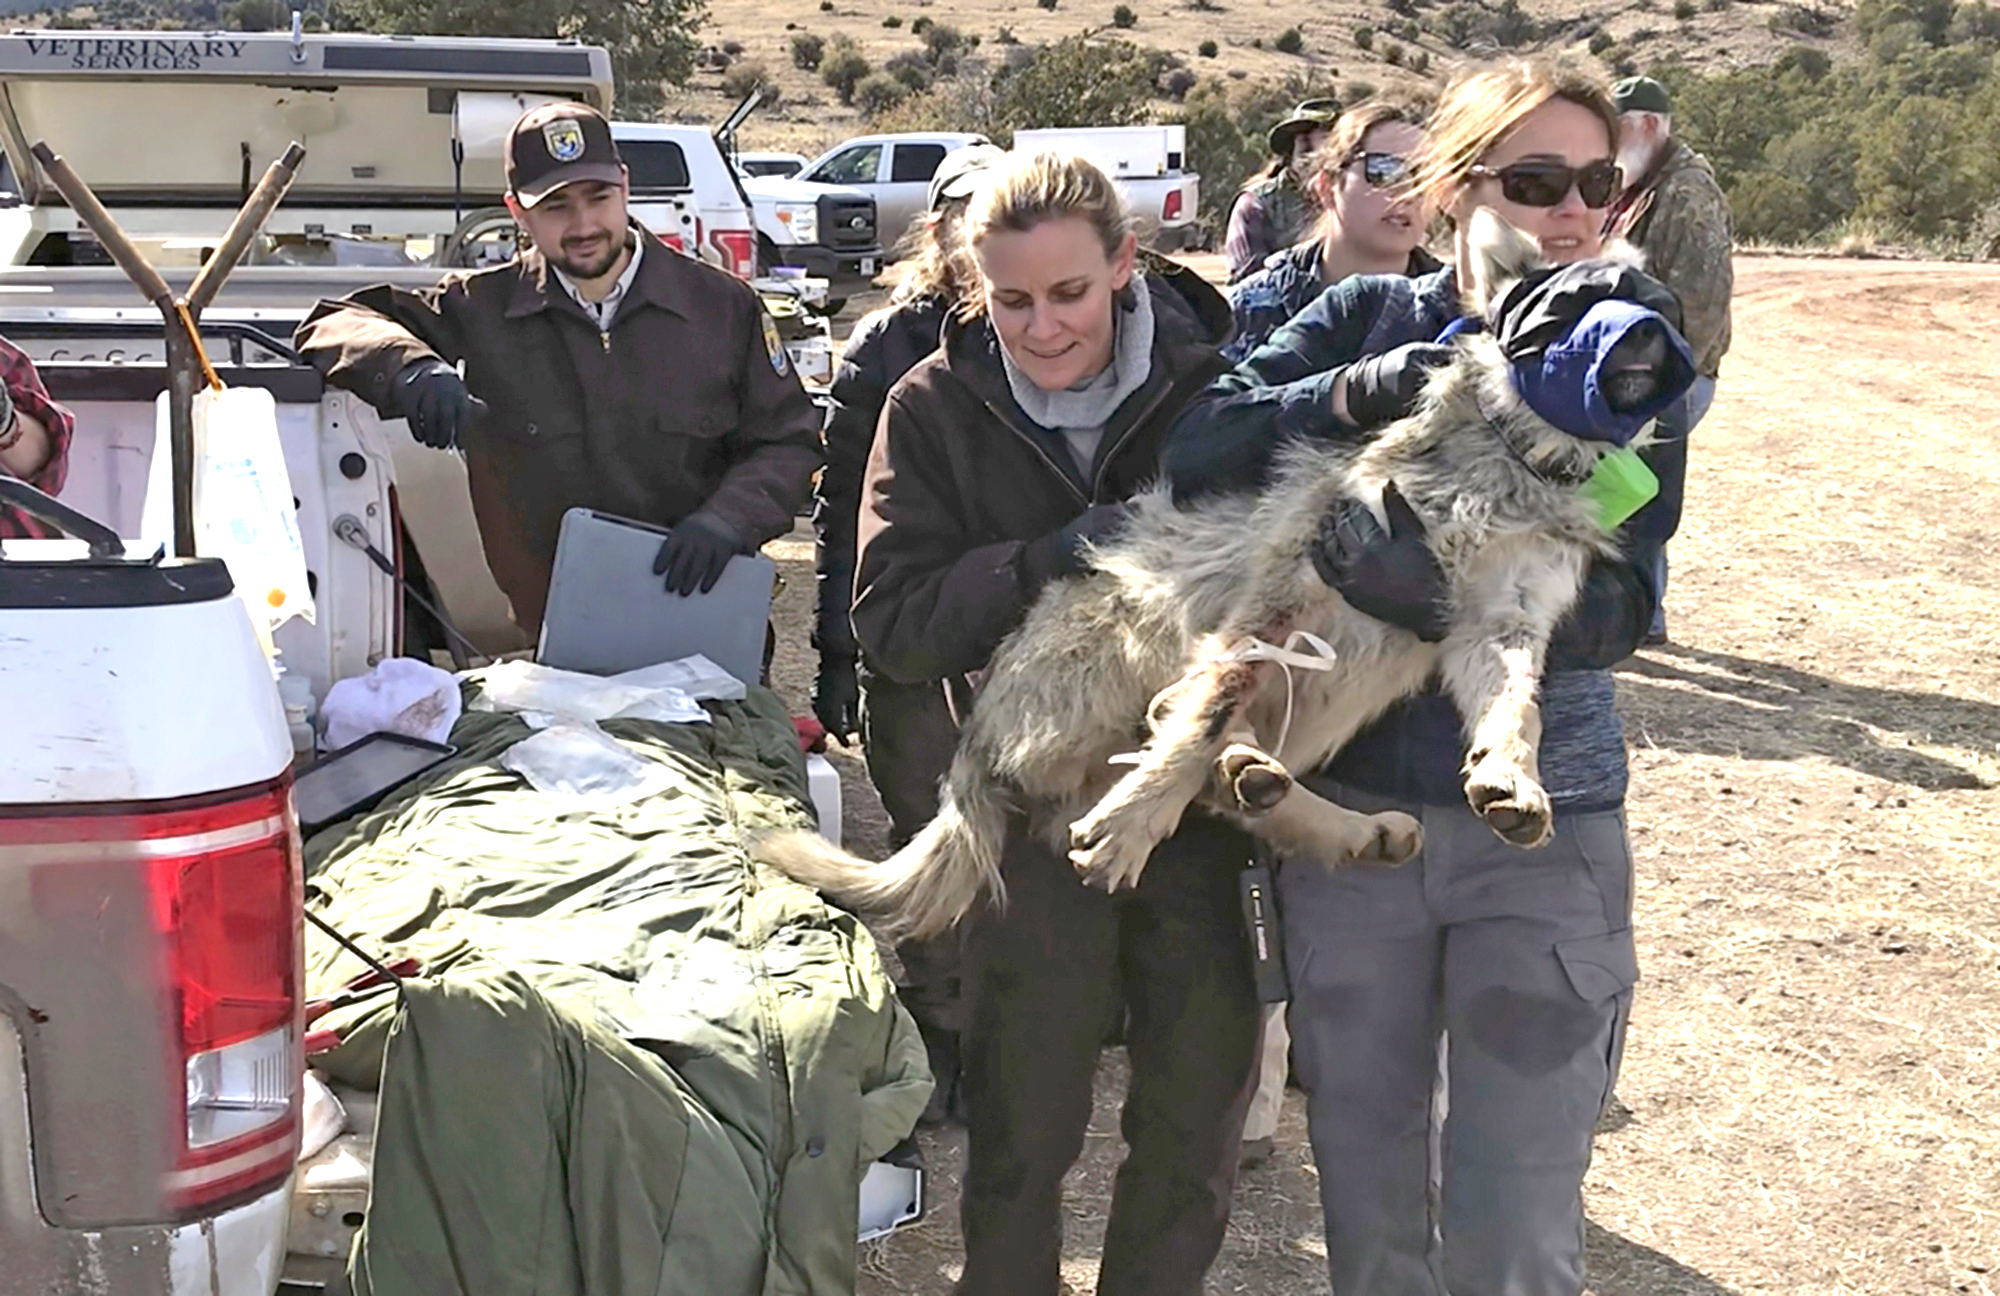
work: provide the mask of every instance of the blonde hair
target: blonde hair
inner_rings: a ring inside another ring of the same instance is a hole
[[[1129,208],[1113,181],[1098,167],[1081,157],[1053,152],[1028,154],[1011,153],[991,167],[975,192],[961,222],[961,237],[966,248],[975,249],[986,239],[1000,232],[1027,232],[1050,221],[1074,218],[1085,219],[1099,239],[1108,260],[1116,258],[1134,227]],[[966,289],[965,314],[972,315],[984,310],[984,291],[977,275],[971,275]]]
[[[1442,209],[1483,158],[1529,114],[1550,100],[1565,100],[1591,111],[1605,126],[1608,148],[1615,150],[1619,134],[1617,113],[1607,85],[1599,76],[1574,64],[1543,59],[1509,59],[1464,71],[1447,86],[1430,118],[1430,138],[1415,167],[1414,189]]]
[[[960,299],[972,277],[965,264],[966,252],[962,237],[963,201],[927,213],[912,225],[897,245],[898,259],[888,274],[891,288],[890,305],[899,306],[931,298]]]

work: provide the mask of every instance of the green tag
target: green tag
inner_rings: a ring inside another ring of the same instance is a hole
[[[1638,511],[1658,494],[1660,482],[1636,450],[1624,448],[1603,456],[1598,460],[1590,477],[1578,488],[1580,494],[1596,506],[1600,525],[1607,531],[1614,530]]]

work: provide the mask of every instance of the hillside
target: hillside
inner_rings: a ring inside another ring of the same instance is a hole
[[[746,148],[792,148],[810,154],[868,126],[815,75],[792,66],[789,40],[797,32],[852,39],[873,67],[924,46],[912,29],[920,18],[953,25],[982,42],[973,57],[1004,59],[1006,35],[1024,44],[1050,42],[1088,29],[1109,32],[1185,61],[1191,72],[1241,86],[1283,85],[1303,94],[1439,84],[1456,62],[1497,48],[1494,29],[1518,48],[1592,56],[1593,34],[1604,32],[1595,42],[1607,73],[1626,60],[1641,68],[1675,60],[1702,71],[1767,63],[1792,45],[1809,44],[1840,60],[1856,54],[1851,12],[1843,5],[1822,7],[1816,19],[1798,4],[1726,0],[1681,0],[1678,18],[1674,0],[1525,0],[1518,6],[1395,0],[1403,14],[1384,4],[1341,0],[1310,6],[1257,0],[1129,0],[1137,23],[1121,32],[1112,25],[1120,0],[1057,0],[1055,9],[1043,9],[1032,0],[711,0],[702,40],[731,53],[731,65],[760,64],[775,82],[782,102],[762,108],[742,132]],[[669,113],[682,120],[714,121],[735,99],[721,87],[727,72],[708,69],[669,97]],[[1274,47],[1281,32],[1295,24],[1304,40],[1300,54],[1283,54]],[[1372,27],[1369,50],[1356,45],[1356,28]],[[1430,64],[1427,77],[1409,70],[1422,56]],[[1452,35],[1469,31],[1466,49],[1453,45]],[[1202,42],[1215,41],[1215,57],[1201,57]]]

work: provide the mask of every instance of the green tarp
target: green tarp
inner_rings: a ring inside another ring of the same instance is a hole
[[[366,965],[308,928],[307,998],[339,1001],[315,1026],[338,1030],[342,1045],[314,1061],[340,1083],[381,1090],[370,1208],[349,1267],[353,1290],[373,1296],[844,1294],[853,1290],[858,1186],[863,1169],[911,1131],[931,1088],[923,1048],[864,926],[808,890],[753,865],[743,848],[748,833],[812,824],[795,732],[775,694],[753,688],[745,701],[707,704],[713,725],[614,720],[600,726],[632,751],[673,769],[670,791],[610,809],[575,810],[535,792],[497,759],[532,731],[516,716],[468,711],[451,736],[460,754],[364,816],[318,833],[307,843],[308,907],[372,955],[421,961],[400,1005],[393,988],[341,994]]]

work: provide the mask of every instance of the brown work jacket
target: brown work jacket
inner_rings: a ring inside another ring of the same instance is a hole
[[[742,281],[671,250],[635,226],[646,247],[634,279],[605,333],[567,291],[537,251],[501,267],[449,275],[437,287],[415,292],[381,285],[318,306],[297,331],[297,347],[333,384],[363,397],[387,418],[402,417],[393,383],[406,364],[431,357],[464,364],[465,382],[491,413],[462,438],[472,501],[489,567],[525,631],[539,632],[562,517],[567,508],[585,507],[668,527],[700,508],[723,518],[753,548],[789,530],[820,463],[819,420],[756,293]]]

